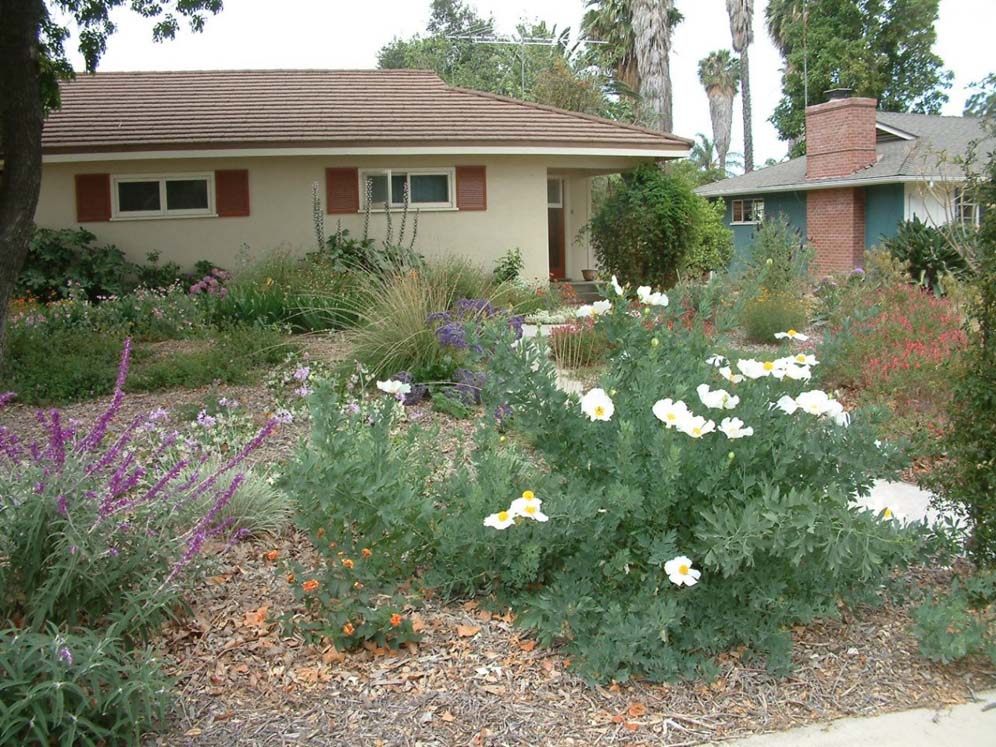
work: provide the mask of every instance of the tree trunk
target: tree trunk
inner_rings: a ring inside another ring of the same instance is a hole
[[[39,31],[46,11],[43,0],[0,0],[0,141],[4,159],[3,174],[0,180],[0,365],[3,359],[7,313],[11,297],[28,250],[41,183],[41,140],[43,117],[40,89]]]
[[[668,132],[672,130],[672,99],[669,60],[671,30],[668,25],[668,12],[673,6],[673,2],[658,0],[632,0],[630,5],[634,40],[634,48],[640,80],[641,107],[644,111],[650,128]]]
[[[753,172],[754,166],[752,122],[752,110],[750,86],[749,61],[748,51],[750,46],[746,44],[740,54],[741,67],[744,134],[744,165],[745,173]]]
[[[731,137],[733,113],[733,97],[728,90],[724,91],[721,86],[713,86],[707,92],[709,100],[714,145],[719,169],[726,173],[726,160],[729,149]]]

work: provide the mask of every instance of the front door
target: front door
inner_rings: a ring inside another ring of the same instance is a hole
[[[556,178],[549,178],[548,183],[548,233],[549,273],[551,279],[564,279],[566,274],[565,248],[564,179]]]

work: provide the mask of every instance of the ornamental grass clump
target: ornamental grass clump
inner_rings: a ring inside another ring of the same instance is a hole
[[[896,477],[900,465],[896,450],[875,448],[875,424],[865,412],[848,412],[837,399],[808,380],[818,361],[786,341],[787,353],[775,361],[726,361],[713,355],[703,330],[663,304],[647,305],[635,316],[627,289],[592,323],[608,342],[606,370],[596,386],[579,395],[557,389],[555,370],[541,346],[517,341],[506,323],[485,324],[469,332],[468,344],[488,365],[472,453],[456,455],[449,470],[438,471],[438,438],[396,426],[404,410],[385,396],[376,400],[377,410],[346,408],[334,399],[314,400],[316,429],[288,482],[330,574],[338,551],[355,558],[357,547],[383,545],[390,559],[376,582],[394,606],[398,589],[427,586],[448,597],[480,596],[498,608],[513,607],[519,623],[544,644],[564,645],[578,671],[600,681],[638,675],[659,680],[712,674],[714,656],[739,645],[781,671],[790,666],[791,625],[838,614],[841,602],[867,601],[915,545],[908,530],[854,505],[876,479]],[[325,629],[342,638],[346,606],[345,576],[329,595]],[[379,605],[368,613],[373,620],[387,611]]]

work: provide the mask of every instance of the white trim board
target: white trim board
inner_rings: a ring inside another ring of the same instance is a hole
[[[622,149],[587,147],[495,146],[419,146],[415,147],[396,147],[260,148],[165,150],[55,154],[43,155],[43,163],[75,163],[86,162],[182,159],[276,157],[283,156],[340,156],[475,155],[595,156],[602,157],[686,158],[691,150],[663,150],[630,148]]]

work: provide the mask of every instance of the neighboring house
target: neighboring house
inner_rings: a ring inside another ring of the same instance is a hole
[[[43,177],[36,223],[51,228],[81,225],[140,261],[152,249],[188,268],[202,257],[231,268],[246,244],[254,257],[280,246],[301,252],[315,249],[312,191],[317,182],[329,235],[340,225],[354,237],[363,236],[367,194],[371,195],[369,236],[381,240],[387,232],[386,204],[392,205],[394,233],[397,237],[403,192],[408,189],[412,211],[419,210],[416,249],[429,256],[458,252],[489,268],[506,250],[521,248],[527,277],[577,277],[588,264],[586,240],[578,234],[590,217],[592,176],[626,171],[642,163],[687,156],[690,140],[582,114],[449,86],[431,71],[382,71],[268,70],[258,71],[141,72],[84,74],[62,86],[62,108],[48,116],[43,135]]]
[[[780,214],[816,247],[816,268],[823,272],[850,270],[863,265],[863,252],[895,234],[899,224],[915,217],[934,225],[956,221],[978,225],[980,209],[964,192],[965,174],[955,160],[966,155],[972,142],[985,137],[980,119],[896,113],[877,111],[875,99],[847,97],[846,92],[831,92],[831,101],[809,107],[806,112],[807,155],[696,189],[699,195],[726,200],[726,221],[734,233],[737,256],[744,256],[757,226],[764,218]]]

